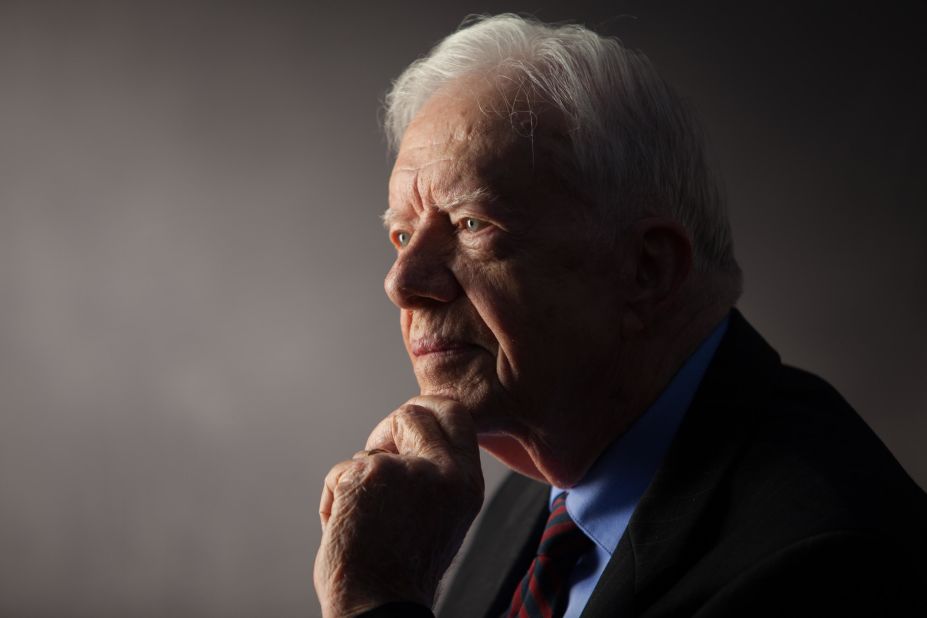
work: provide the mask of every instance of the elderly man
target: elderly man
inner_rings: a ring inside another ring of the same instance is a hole
[[[510,14],[471,22],[403,72],[387,98],[387,130],[398,149],[384,219],[397,256],[384,285],[399,309],[402,334],[421,391],[375,427],[363,451],[333,467],[325,480],[320,510],[324,533],[315,568],[315,584],[325,616],[430,616],[438,585],[483,502],[479,446],[514,470],[490,504],[441,602],[441,616],[692,616],[905,614],[923,585],[925,496],[842,398],[821,379],[781,364],[777,355],[733,307],[742,288],[727,217],[693,117],[642,56],[578,26],[551,27]]]

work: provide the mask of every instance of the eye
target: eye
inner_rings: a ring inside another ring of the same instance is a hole
[[[483,229],[490,224],[486,222],[472,217],[467,217],[461,220],[463,229],[465,229],[470,232],[477,232]]]
[[[411,233],[403,230],[399,230],[393,233],[393,238],[394,244],[401,248],[407,246],[411,238]]]

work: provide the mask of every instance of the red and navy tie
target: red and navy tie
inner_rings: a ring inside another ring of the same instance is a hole
[[[508,618],[556,618],[562,616],[567,604],[569,590],[568,581],[570,573],[580,556],[591,547],[592,543],[570,518],[566,510],[566,491],[556,497],[552,504],[551,511],[535,557],[514,593],[508,614]]]

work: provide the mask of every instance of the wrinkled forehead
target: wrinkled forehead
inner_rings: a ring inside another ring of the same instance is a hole
[[[498,192],[520,191],[528,183],[535,185],[538,180],[550,181],[551,175],[563,170],[562,160],[567,151],[560,116],[541,101],[533,100],[518,90],[505,90],[483,80],[468,80],[451,85],[433,95],[416,115],[404,134],[390,181],[391,200],[410,188],[410,184],[434,185],[438,189],[453,189],[452,185],[491,185]]]

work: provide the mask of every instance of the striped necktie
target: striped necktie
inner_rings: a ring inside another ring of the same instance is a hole
[[[522,580],[515,590],[507,617],[512,618],[559,618],[565,610],[569,593],[568,578],[579,557],[593,544],[570,518],[566,510],[566,491],[556,497],[552,504],[551,511],[535,557]]]

